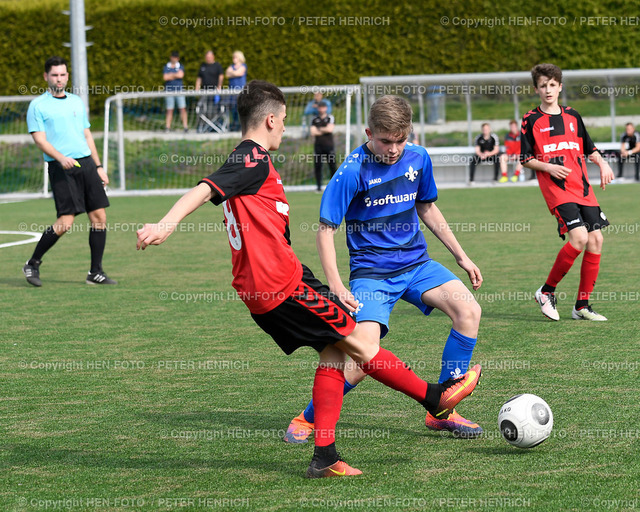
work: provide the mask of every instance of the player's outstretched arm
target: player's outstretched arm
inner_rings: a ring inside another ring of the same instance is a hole
[[[467,272],[473,288],[475,290],[479,289],[483,281],[483,278],[479,269],[466,254],[459,243],[443,215],[435,203],[425,203],[419,202],[415,204],[419,216],[432,233],[440,240],[454,257],[458,265]]]
[[[609,164],[602,156],[598,151],[596,151],[589,156],[589,160],[599,166],[600,170],[600,174],[601,180],[600,187],[605,190],[606,185],[610,183],[614,178],[614,174]]]
[[[316,240],[317,248],[323,269],[330,289],[351,311],[355,311],[358,307],[358,303],[350,292],[344,285],[340,276],[337,265],[337,260],[335,248],[334,236],[337,230],[329,225],[320,222]]]
[[[179,199],[165,216],[156,224],[145,224],[144,227],[137,231],[137,249],[144,249],[150,245],[158,245],[164,242],[175,229],[177,225],[187,216],[212,198],[213,191],[207,184],[201,183],[192,189]]]

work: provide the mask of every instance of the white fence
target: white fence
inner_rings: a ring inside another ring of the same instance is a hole
[[[472,151],[471,144],[483,121],[491,121],[494,131],[505,132],[509,118],[519,119],[522,114],[538,102],[528,72],[374,77],[362,77],[358,85],[289,87],[282,88],[287,100],[288,119],[281,149],[273,154],[273,160],[289,189],[315,189],[313,174],[313,141],[308,131],[309,117],[304,115],[304,108],[317,91],[331,101],[336,122],[335,140],[338,163],[356,146],[364,141],[364,128],[369,107],[376,98],[384,94],[398,94],[406,97],[414,107],[414,126],[419,142],[430,149],[439,183],[464,185],[468,178],[468,156]],[[92,129],[102,151],[103,162],[111,177],[111,188],[114,193],[140,194],[173,193],[190,187],[202,177],[221,165],[240,138],[240,132],[233,129],[233,92],[223,90],[216,103],[213,93],[186,91],[178,93],[142,93],[120,94],[107,99],[104,111],[104,133],[99,133],[95,114]],[[625,122],[640,123],[640,68],[624,69],[578,70],[564,71],[562,103],[574,105],[582,114],[593,138],[603,150],[617,149]],[[47,173],[43,171],[42,158],[26,129],[26,109],[33,96],[0,97],[0,196],[23,197],[40,197],[48,194]],[[164,133],[166,96],[186,96],[189,133],[183,133],[179,112],[174,110],[173,132]],[[489,175],[481,165],[478,170],[478,182]]]

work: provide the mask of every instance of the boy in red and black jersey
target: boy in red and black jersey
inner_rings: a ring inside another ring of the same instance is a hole
[[[501,177],[499,181],[500,183],[504,183],[508,181],[508,162],[516,162],[516,168],[511,181],[517,182],[521,173],[523,173],[522,165],[520,161],[521,146],[520,141],[520,132],[518,124],[515,120],[511,120],[509,124],[510,131],[506,135],[504,140],[505,152],[500,155]]]
[[[549,210],[558,219],[558,231],[563,240],[568,233],[569,240],[560,251],[544,285],[536,291],[535,297],[544,315],[554,320],[560,320],[556,307],[555,289],[562,278],[567,274],[577,257],[584,250],[577,300],[571,318],[578,319],[604,321],[605,317],[594,312],[588,302],[598,275],[603,242],[601,228],[610,224],[600,208],[588,179],[585,156],[600,167],[601,189],[611,182],[614,176],[609,164],[603,159],[588,134],[581,117],[574,109],[558,105],[559,94],[562,89],[562,71],[557,66],[550,64],[539,64],[531,70],[534,86],[541,99],[539,107],[527,113],[523,118],[521,132],[521,160],[523,165],[536,171],[538,181]]]
[[[313,478],[362,474],[339,458],[335,444],[335,429],[341,409],[344,386],[344,365],[347,354],[371,377],[417,401],[437,417],[445,414],[473,391],[481,373],[480,365],[476,365],[460,378],[440,384],[428,384],[392,353],[380,347],[379,342],[361,325],[357,325],[351,314],[357,308],[352,304],[344,303],[313,276],[312,272],[299,262],[292,249],[289,234],[289,208],[280,176],[273,166],[268,151],[277,149],[281,142],[286,114],[285,97],[275,85],[262,81],[251,81],[239,94],[237,104],[244,138],[222,167],[201,181],[178,201],[158,224],[147,224],[137,232],[139,249],[163,243],[186,216],[207,202],[223,206],[233,265],[233,285],[258,325],[288,354],[303,346],[311,346],[320,353],[313,388],[313,399],[315,406],[315,452],[306,475]]]

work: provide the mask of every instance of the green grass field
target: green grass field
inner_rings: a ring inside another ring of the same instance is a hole
[[[580,276],[576,265],[558,288],[560,323],[544,320],[532,298],[562,244],[537,187],[517,187],[442,191],[438,203],[470,257],[481,267],[485,281],[476,296],[484,311],[474,359],[485,367],[480,389],[457,409],[483,426],[487,435],[477,440],[458,440],[425,430],[423,409],[408,399],[369,379],[347,396],[338,428],[338,446],[346,460],[364,472],[363,477],[310,481],[303,478],[313,447],[283,444],[281,434],[309,399],[316,357],[310,348],[287,357],[257,327],[231,289],[230,257],[220,209],[205,204],[162,246],[136,253],[134,232],[140,223],[158,220],[176,199],[171,197],[115,198],[108,212],[109,229],[105,269],[120,285],[106,288],[84,285],[88,257],[86,217],[48,254],[41,268],[43,288],[28,287],[20,271],[34,244],[0,249],[1,344],[0,457],[0,511],[78,510],[440,510],[451,511],[520,510],[543,511],[636,510],[640,507],[638,383],[640,374],[639,270],[640,213],[637,184],[612,186],[597,195],[614,227],[605,236],[604,261],[592,303],[610,320],[598,325],[569,319]],[[412,364],[417,373],[432,381],[439,375],[440,356],[451,321],[438,311],[425,320],[413,307],[401,302],[395,309],[384,345]],[[553,409],[555,426],[551,438],[533,450],[519,450],[504,443],[497,429],[497,413],[504,400],[523,391],[544,397]],[[301,260],[323,278],[313,239],[320,196],[290,193],[292,243]],[[54,219],[51,199],[0,205],[0,230],[40,230]],[[442,245],[429,232],[430,255],[464,277]],[[336,239],[344,277],[348,273],[342,233]],[[0,244],[21,238],[1,234]]]

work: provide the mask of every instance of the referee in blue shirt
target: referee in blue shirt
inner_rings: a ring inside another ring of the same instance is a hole
[[[62,57],[51,57],[45,63],[44,77],[48,85],[47,91],[30,103],[27,114],[28,129],[48,165],[49,177],[57,212],[57,221],[45,230],[31,257],[22,268],[28,283],[34,286],[41,286],[39,268],[44,255],[73,224],[76,214],[87,212],[91,225],[89,240],[91,255],[91,266],[86,279],[86,284],[118,284],[105,274],[102,268],[102,260],[106,242],[106,217],[105,208],[110,205],[103,186],[109,183],[108,175],[104,172],[91,132],[85,106],[80,97],[65,91],[69,78],[67,63]]]

